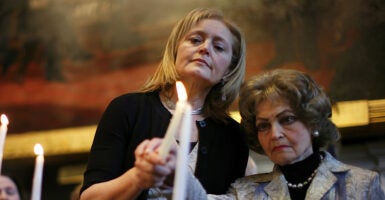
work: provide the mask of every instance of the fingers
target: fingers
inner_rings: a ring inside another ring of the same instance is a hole
[[[176,154],[177,150],[176,145],[172,147],[170,153],[165,161],[161,159],[158,153],[159,148],[163,140],[159,138],[154,138],[150,140],[145,140],[139,144],[135,151],[135,157],[136,159],[134,164],[139,177],[141,178],[144,187],[162,186],[168,175],[172,174],[175,168],[176,158]]]
[[[160,146],[162,142],[162,139],[158,138],[154,138],[152,139],[151,139],[146,148],[147,148],[146,151],[147,153],[156,151]]]
[[[143,189],[147,189],[153,187],[158,187],[164,184],[164,182],[166,178],[166,176],[155,176],[155,175],[151,173],[147,173],[140,170],[136,167],[135,167],[133,168],[132,169],[133,173],[135,173],[137,174],[133,177],[136,177],[136,184],[139,188]]]
[[[170,169],[175,170],[177,158],[177,154],[178,146],[176,143],[172,145],[170,150],[169,154],[166,159],[166,164]]]
[[[137,146],[137,148],[135,150],[135,156],[138,156],[144,154],[146,150],[147,146],[150,142],[151,141],[147,139],[143,141]]]
[[[140,182],[141,187],[145,189],[145,188],[156,187],[163,184],[163,182],[165,179],[166,175],[162,174],[167,172],[166,170],[165,172],[161,169],[159,169],[158,165],[157,165],[153,163],[147,158],[149,155],[145,153],[139,156],[139,158],[137,155],[136,160],[134,166],[137,172],[137,177],[142,180]]]
[[[176,155],[169,155],[166,160],[165,164],[171,171],[175,170],[176,165],[177,161],[177,159]]]
[[[156,174],[158,176],[165,176],[169,175],[172,171],[172,169],[166,165],[164,166],[160,165],[156,165],[154,169],[154,174]]]
[[[158,153],[154,152],[149,152],[151,153],[146,153],[139,156],[134,165],[143,171],[149,173],[151,173],[158,176],[165,176],[171,173],[172,169],[169,165],[169,161],[165,162],[162,161],[159,157]],[[174,157],[169,160],[173,163],[174,163]]]
[[[141,158],[144,156],[142,155],[149,154],[155,152],[159,147],[161,144],[162,140],[159,138],[154,138],[150,140],[147,139],[140,143],[137,147],[135,151],[135,155],[136,159]],[[160,163],[162,163],[160,158],[157,157],[159,156],[154,156],[154,155],[150,157],[147,157],[151,159],[150,161],[155,164]]]

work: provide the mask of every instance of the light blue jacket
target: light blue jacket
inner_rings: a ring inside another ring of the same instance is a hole
[[[311,200],[316,200],[320,199],[325,200],[343,199],[354,200],[378,200],[385,199],[385,194],[381,187],[380,178],[379,174],[376,172],[349,165],[343,163],[337,160],[325,151],[325,156],[318,169],[318,171],[307,191],[306,199]],[[258,174],[238,179],[235,183],[233,183],[227,195],[208,195],[208,199],[228,199],[249,200],[253,199],[264,200],[290,200],[290,195],[284,176],[278,167],[274,167],[272,172],[264,174]],[[193,188],[194,193],[188,192],[197,196],[194,197],[190,195],[188,199],[202,199],[202,194],[199,187],[194,187]]]

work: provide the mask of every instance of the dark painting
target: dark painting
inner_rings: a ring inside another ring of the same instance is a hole
[[[385,5],[384,1],[368,0],[342,1],[328,0],[305,1],[299,0],[280,1],[254,0],[225,1],[211,0],[207,1],[125,0],[4,0],[0,2],[0,71],[0,113],[6,113],[10,121],[9,134],[31,131],[90,125],[96,124],[109,101],[121,94],[137,90],[154,71],[162,55],[165,43],[175,21],[195,7],[215,7],[220,9],[241,27],[247,39],[247,78],[264,70],[275,68],[294,68],[308,72],[321,84],[330,95],[333,102],[364,99],[384,99],[385,95]]]

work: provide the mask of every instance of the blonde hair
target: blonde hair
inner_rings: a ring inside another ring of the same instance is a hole
[[[220,120],[225,122],[228,117],[228,109],[237,96],[241,85],[244,79],[245,72],[246,46],[243,35],[237,26],[226,20],[221,12],[215,9],[203,8],[197,8],[188,13],[185,17],[178,21],[174,27],[168,39],[162,59],[158,67],[152,77],[145,83],[141,89],[142,92],[150,92],[158,90],[169,90],[178,78],[175,65],[178,46],[180,42],[191,28],[202,20],[209,19],[214,19],[223,22],[233,35],[233,45],[232,47],[233,53],[230,66],[230,72],[225,80],[212,87],[205,100],[203,110],[203,114],[217,120]]]

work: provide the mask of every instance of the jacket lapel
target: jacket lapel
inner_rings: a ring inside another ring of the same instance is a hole
[[[325,157],[318,169],[318,171],[311,184],[308,190],[306,197],[306,199],[321,199],[325,196],[327,192],[333,188],[337,182],[339,178],[336,174],[343,175],[339,177],[344,177],[345,173],[349,171],[349,168],[344,164],[338,161],[332,157],[329,153],[325,152]]]
[[[265,191],[272,200],[285,200],[290,199],[290,197],[288,189],[286,183],[286,181],[283,175],[279,170],[278,167],[274,167],[274,171],[272,174],[272,179],[270,183],[266,185],[266,186],[264,189]]]

